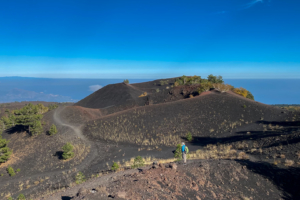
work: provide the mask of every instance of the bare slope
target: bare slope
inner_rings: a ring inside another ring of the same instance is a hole
[[[147,145],[176,145],[189,131],[193,136],[210,137],[217,137],[232,136],[234,129],[243,126],[249,126],[262,120],[269,121],[275,121],[286,120],[286,114],[279,109],[228,93],[211,92],[210,94],[163,104],[153,105],[136,108],[110,115],[105,116],[97,120],[93,120],[87,123],[84,128],[84,132],[89,137],[99,139],[110,140],[114,141]]]

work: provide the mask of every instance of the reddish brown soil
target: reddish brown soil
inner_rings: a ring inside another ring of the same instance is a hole
[[[79,193],[77,193],[79,186],[75,188],[46,198],[50,200],[64,196],[65,198],[75,196],[71,199],[77,200],[84,199],[94,200],[115,199],[149,199],[153,200],[168,199],[223,199],[233,199],[237,200],[244,199],[281,199],[284,195],[281,191],[263,176],[251,171],[253,169],[248,167],[244,162],[238,163],[234,161],[204,161],[190,161],[188,165],[176,164],[173,163],[169,164],[155,165],[151,168],[147,167],[140,169],[139,172],[133,172],[124,174],[123,172],[95,179],[81,186]],[[104,183],[102,179],[108,179]]]

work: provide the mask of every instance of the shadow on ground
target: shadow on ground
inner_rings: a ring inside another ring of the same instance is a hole
[[[209,137],[202,137],[194,136],[192,142],[189,142],[193,145],[201,146],[203,147],[209,144],[225,144],[229,143],[242,141],[247,140],[258,140],[266,138],[276,137],[284,135],[286,136],[285,140],[286,140],[284,144],[282,140],[278,142],[274,142],[270,145],[266,147],[268,147],[282,145],[286,145],[290,144],[297,143],[300,141],[300,136],[293,136],[293,138],[286,138],[290,135],[294,134],[295,131],[299,131],[300,129],[300,121],[290,122],[285,122],[265,121],[258,121],[255,123],[260,124],[266,124],[266,125],[270,124],[275,127],[276,127],[276,125],[283,127],[282,128],[274,130],[258,131],[250,131],[250,135],[248,131],[242,131],[235,133],[239,135],[237,135],[226,137],[219,138]],[[181,138],[187,140],[186,136]]]
[[[264,162],[254,162],[246,160],[236,160],[236,162],[240,163],[240,164],[245,166],[251,171],[261,175],[270,181],[275,185],[284,193],[283,199],[288,200],[296,199],[300,199],[300,192],[299,188],[300,180],[300,168],[291,167],[287,168],[280,168],[274,165]]]

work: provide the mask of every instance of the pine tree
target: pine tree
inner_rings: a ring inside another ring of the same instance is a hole
[[[68,159],[74,157],[74,155],[73,148],[74,148],[72,144],[71,143],[67,143],[62,147],[63,151],[63,156],[62,154],[63,159],[67,160]]]
[[[57,133],[57,129],[55,125],[53,123],[51,127],[50,126],[49,135],[51,136]]]

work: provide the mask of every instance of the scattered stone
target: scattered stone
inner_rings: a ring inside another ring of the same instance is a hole
[[[122,191],[119,191],[116,196],[120,198],[124,198],[125,200],[126,196],[126,192]]]
[[[161,163],[159,165],[160,168],[165,169],[165,165]]]
[[[77,196],[81,196],[79,197],[84,196],[88,194],[88,190],[85,188],[80,188],[77,194]]]
[[[177,165],[174,163],[172,163],[169,165],[171,169],[176,170],[177,170]]]

